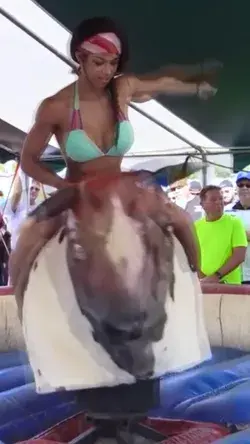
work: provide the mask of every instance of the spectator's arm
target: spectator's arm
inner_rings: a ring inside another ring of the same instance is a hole
[[[11,211],[15,213],[20,202],[22,194],[22,184],[21,180],[19,176],[17,176],[14,183],[14,189],[12,195],[10,199],[10,207]]]
[[[247,237],[243,224],[241,220],[236,217],[234,221],[234,226],[232,236],[232,254],[229,258],[218,271],[223,277],[232,271],[244,262],[246,253],[246,249],[248,244]]]
[[[225,276],[236,268],[244,262],[246,253],[246,247],[234,247],[233,250],[232,254],[228,260],[225,263],[218,271],[222,276]]]

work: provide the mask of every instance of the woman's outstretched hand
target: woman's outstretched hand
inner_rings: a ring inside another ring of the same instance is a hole
[[[203,82],[197,86],[197,93],[198,97],[202,100],[206,100],[212,97],[217,93],[218,89],[216,88],[215,88],[208,83],[207,82]]]

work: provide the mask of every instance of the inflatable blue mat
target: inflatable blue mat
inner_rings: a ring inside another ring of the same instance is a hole
[[[9,444],[15,443],[19,440],[25,440],[50,427],[71,415],[79,412],[79,407],[76,405],[73,394],[65,392],[48,395],[36,395],[32,372],[30,368],[26,354],[22,352],[8,352],[0,354],[0,443]]]
[[[242,357],[227,361],[207,364],[195,369],[190,370],[176,375],[166,377],[161,379],[161,406],[149,414],[152,416],[160,416],[172,419],[182,419],[217,423],[246,424],[250,424],[250,354]]]
[[[250,444],[250,429],[246,429],[246,430],[230,435],[228,437],[217,440],[216,440],[214,444]]]
[[[161,407],[149,413],[153,416],[158,416],[176,419],[188,419],[219,423],[250,423],[250,355],[243,357],[244,353],[236,350],[219,348],[214,350],[212,361],[204,364],[198,368],[187,371],[180,374],[168,376],[161,378]],[[0,353],[0,440],[5,444],[12,444],[19,440],[28,439],[44,430],[82,410],[86,406],[77,404],[75,394],[71,392],[62,392],[45,395],[36,395],[32,373],[25,353],[19,352]]]

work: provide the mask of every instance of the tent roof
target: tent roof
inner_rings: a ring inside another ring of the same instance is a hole
[[[10,160],[19,159],[20,151],[26,136],[26,133],[4,121],[0,119],[0,163],[4,163]],[[64,166],[64,162],[60,153],[59,149],[55,148],[54,146],[48,145],[42,157],[43,161],[54,163],[56,169],[62,169]]]
[[[136,72],[147,72],[172,63],[192,63],[201,62],[205,59],[217,59],[224,63],[224,67],[219,84],[219,93],[214,99],[207,102],[202,102],[197,99],[171,99],[160,96],[159,101],[208,137],[216,142],[225,146],[250,146],[250,127],[248,123],[250,112],[250,63],[249,59],[250,33],[249,21],[250,3],[228,2],[228,0],[203,0],[175,1],[157,0],[156,6],[143,0],[119,2],[95,0],[84,2],[80,0],[71,0],[70,6],[68,0],[39,0],[36,2],[70,30],[82,19],[98,15],[108,15],[118,20],[128,32],[131,50],[131,60],[129,68]]]

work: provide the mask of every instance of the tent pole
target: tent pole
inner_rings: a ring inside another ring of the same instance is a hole
[[[207,152],[204,147],[195,144],[177,132],[167,125],[164,124],[160,121],[152,116],[148,115],[148,114],[133,103],[129,106],[138,112],[145,117],[149,119],[154,123],[178,138],[185,143],[199,152],[201,156],[202,162],[204,165],[202,169],[203,185],[204,186],[206,186],[207,182],[207,168],[206,164],[207,160]]]
[[[72,67],[72,68],[76,66],[73,62],[72,62],[65,56],[56,50],[55,48],[48,44],[36,34],[24,25],[12,15],[3,9],[5,8],[0,7],[0,15],[2,15],[3,16],[17,27],[24,32],[30,37],[40,44],[50,52],[52,53],[58,58],[65,63]]]

